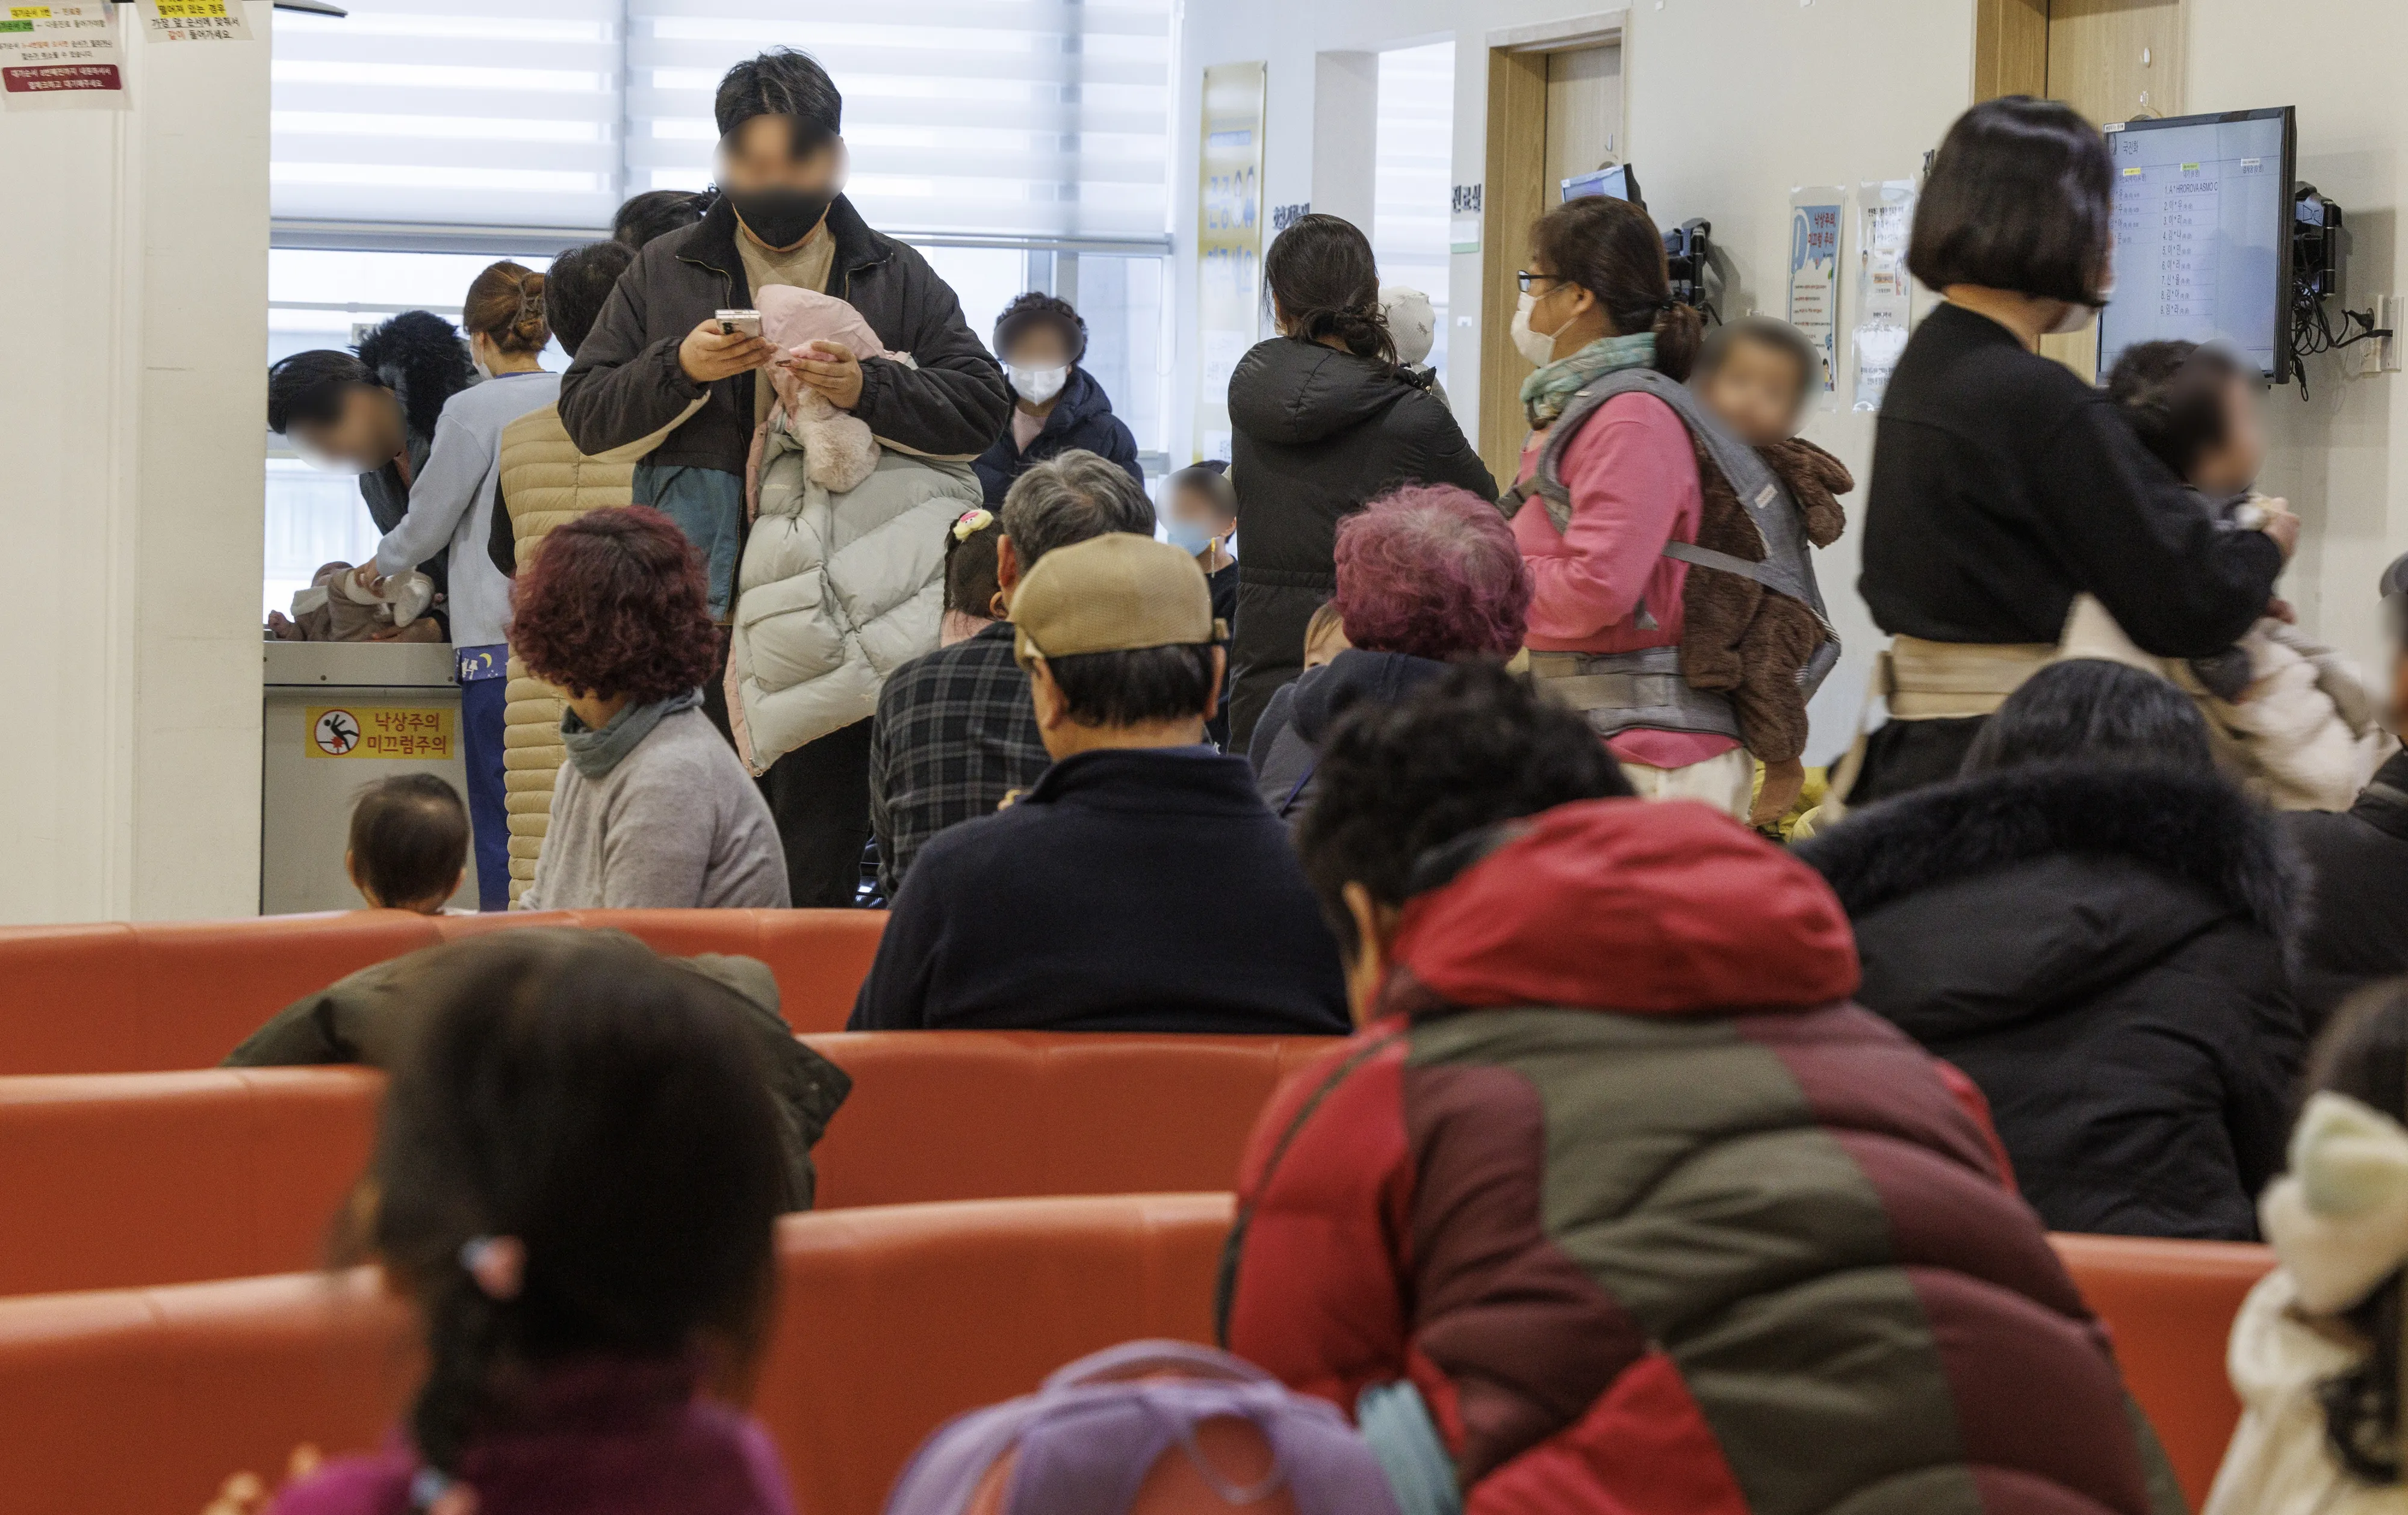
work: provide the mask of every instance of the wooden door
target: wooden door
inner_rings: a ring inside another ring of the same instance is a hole
[[[1560,199],[1562,179],[1594,169],[1609,152],[1621,156],[1623,131],[1622,50],[1619,42],[1589,40],[1553,50],[1490,50],[1488,111],[1482,218],[1483,296],[1478,449],[1501,488],[1512,481],[1526,430],[1518,391],[1529,369],[1512,345],[1509,333],[1519,293],[1514,276],[1525,264],[1528,226]]]
[[[2177,115],[2183,112],[2183,19],[2181,0],[1978,0],[1975,76],[1978,99],[2020,93],[2062,100],[2101,126],[2139,117]],[[2089,379],[2095,379],[2098,339],[2095,328],[2068,336],[2042,337],[2041,350]]]

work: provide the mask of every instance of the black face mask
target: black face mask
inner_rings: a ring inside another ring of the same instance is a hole
[[[803,191],[781,186],[753,191],[725,190],[726,196],[739,219],[764,244],[775,249],[787,249],[802,241],[820,222],[835,198],[833,193]]]

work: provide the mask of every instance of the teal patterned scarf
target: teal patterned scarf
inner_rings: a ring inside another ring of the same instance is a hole
[[[1652,331],[1598,339],[1572,354],[1538,368],[1523,381],[1519,396],[1532,429],[1547,427],[1561,414],[1573,394],[1599,376],[1621,369],[1652,365],[1656,353],[1656,340]]]

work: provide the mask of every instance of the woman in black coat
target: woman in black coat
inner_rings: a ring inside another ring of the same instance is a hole
[[[2154,677],[2112,663],[2074,661],[2036,673],[1988,722],[1960,779],[1863,809],[1799,850],[1831,883],[1855,924],[1865,974],[1859,1000],[1971,1076],[1985,1091],[2023,1193],[2054,1231],[2254,1240],[2256,1194],[2281,1170],[2304,1036],[2286,965],[2304,908],[2304,874],[2275,821],[2214,771],[2204,722],[2188,698]]]
[[[1444,404],[1398,366],[1380,303],[1377,273],[1369,245],[1356,226],[1336,216],[1309,213],[1282,232],[1264,259],[1264,273],[1280,336],[1252,349],[1234,368],[1228,393],[1240,540],[1237,618],[1232,645],[1230,744],[1243,750],[1273,692],[1301,673],[1306,623],[1334,591],[1334,540],[1338,522],[1399,484],[1451,482],[1493,502],[1497,484]]]
[[[2037,350],[2042,335],[2084,327],[2112,290],[2112,163],[2101,134],[2063,104],[2015,97],[1981,103],[1956,121],[1938,152],[1912,229],[1909,269],[1946,300],[1916,328],[1889,383],[1880,415],[1866,513],[1860,590],[1879,627],[1897,637],[1889,722],[1870,736],[1848,799],[1860,804],[1954,776],[1987,712],[2058,644],[2075,595],[2091,593],[2141,648],[2161,657],[2200,657],[2226,648],[2267,610],[2275,579],[2297,539],[2298,520],[2274,501],[2262,531],[2233,531],[2202,508],[2093,386]],[[1933,670],[1933,659],[1959,660],[1971,650],[1976,669]]]
[[[973,462],[989,509],[998,509],[1010,484],[1030,465],[1076,449],[1095,452],[1126,470],[1142,487],[1144,479],[1132,432],[1113,412],[1109,395],[1081,364],[1088,344],[1084,321],[1068,302],[1036,291],[1016,296],[997,319],[994,338],[1015,398],[1011,417],[1003,433]]]

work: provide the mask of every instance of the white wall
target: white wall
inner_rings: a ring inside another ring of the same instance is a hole
[[[2272,7],[2259,0],[2185,0],[2189,15],[2186,110],[2196,112],[2293,105],[2299,108],[2298,176],[2343,205],[2350,238],[2343,303],[2368,309],[2376,295],[2408,293],[2408,248],[2400,236],[2400,208],[2408,193],[2401,150],[2408,139],[2408,99],[2396,81],[2396,61],[2408,54],[2408,7],[2394,0],[2298,0]],[[2408,548],[2408,458],[2392,439],[2408,433],[2408,387],[2398,374],[2343,377],[2343,354],[2310,360],[2310,402],[2301,404],[2297,388],[2273,391],[2266,401],[2276,445],[2262,484],[2271,493],[2286,495],[2304,519],[2303,544],[2283,586],[2306,623],[2372,666],[2383,654],[2375,581],[2384,565]]]
[[[1627,10],[1614,0],[1213,0],[1186,7],[1178,85],[1178,164],[1196,163],[1197,80],[1203,64],[1262,59],[1268,64],[1266,205],[1323,200],[1314,181],[1316,157],[1344,162],[1312,140],[1316,119],[1317,54],[1456,38],[1455,182],[1478,183],[1484,175],[1487,56],[1492,33],[1617,11],[1625,30],[1627,150],[1659,220],[1710,219],[1736,273],[1726,313],[1783,308],[1791,187],[1911,176],[1971,97],[1972,0],[1642,0]],[[1813,762],[1829,758],[1852,731],[1875,633],[1854,593],[1857,549],[1849,536],[1821,556],[1820,576],[1850,655],[1817,703]],[[1872,418],[1840,412],[1816,417],[1807,435],[1867,476]],[[1453,327],[1448,389],[1469,432],[1477,415],[1479,329]],[[1194,404],[1194,297],[1182,256],[1174,415],[1182,428]],[[1522,259],[1519,244],[1453,258],[1452,314],[1479,320],[1482,258]],[[1197,200],[1192,168],[1177,167],[1174,232],[1182,252],[1192,247]]]
[[[0,485],[7,529],[0,561],[0,644],[10,649],[0,773],[0,922],[252,914],[257,901],[264,392],[269,6],[251,0],[253,43],[151,45],[127,38],[131,112],[0,112],[0,161],[7,162],[10,207],[0,235],[0,283],[12,293],[0,313]]]

